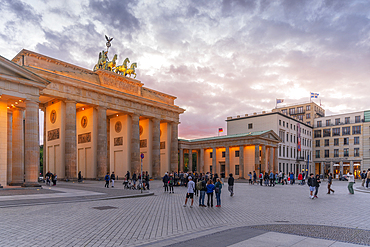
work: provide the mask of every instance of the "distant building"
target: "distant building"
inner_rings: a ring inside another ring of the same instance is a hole
[[[262,114],[253,113],[253,115],[248,115],[233,117],[227,117],[227,134],[232,135],[258,131],[271,130],[278,134],[282,141],[279,145],[278,158],[278,170],[286,173],[291,172],[297,174],[308,168],[307,167],[307,162],[312,166],[312,126],[300,121],[294,117],[278,112],[262,112]],[[258,166],[254,168],[258,171]]]
[[[325,115],[325,110],[320,106],[313,102],[308,102],[310,103],[295,104],[291,105],[287,105],[273,109],[272,112],[280,112],[286,115],[290,116],[295,117],[304,123],[313,126],[314,120],[315,119],[319,117],[324,117]]]

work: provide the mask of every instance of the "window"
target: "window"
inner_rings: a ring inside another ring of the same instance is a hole
[[[317,121],[317,127],[322,127],[322,121]]]
[[[339,157],[339,149],[334,149],[334,157]]]
[[[290,116],[291,115],[295,114],[295,108],[290,108],[289,111]]]
[[[349,145],[349,138],[347,137],[348,138],[344,138],[344,143],[342,144],[346,145]]]
[[[292,124],[290,126],[291,129],[293,129]]]
[[[252,129],[253,128],[253,124],[251,123],[248,124],[248,129]]]
[[[281,120],[279,120],[279,124],[281,127]]]
[[[239,165],[235,165],[235,175],[239,175]]]
[[[289,142],[289,134],[287,132],[286,137],[287,142]]]
[[[293,155],[292,146],[290,151],[291,151],[290,155],[292,159]]]
[[[330,119],[328,120],[326,120],[326,126],[330,126],[331,122]]]
[[[335,138],[334,141],[334,146],[339,146],[339,138]]]
[[[307,105],[306,108],[307,111],[310,111],[311,110],[311,106],[309,105]]]
[[[340,136],[340,128],[333,128],[332,131],[332,136]]]
[[[360,116],[355,116],[355,123],[360,123]]]
[[[239,150],[237,151],[235,151],[235,157],[239,157]]]
[[[342,127],[342,135],[350,135],[350,127]]]
[[[284,140],[284,131],[281,131],[280,129],[279,134],[280,139],[281,137],[282,142],[286,142]]]
[[[346,117],[345,120],[345,124],[349,124],[350,122],[350,117]]]
[[[213,152],[210,152],[210,158],[212,158],[213,154]]]
[[[354,148],[354,157],[359,157],[360,156],[359,149],[360,148]]]
[[[312,114],[308,113],[306,115],[306,119],[310,119],[311,115]]]
[[[285,157],[285,147],[283,147],[283,157]]]
[[[344,156],[344,157],[348,157],[349,155],[349,148],[344,148],[344,154],[343,152]]]
[[[304,113],[303,110],[303,106],[301,107],[297,107],[297,113]]]
[[[290,142],[292,142],[292,133],[290,136]]]
[[[320,140],[316,140],[315,143],[315,147],[320,147]]]
[[[335,121],[335,125],[339,125],[340,123],[340,118],[336,118]]]
[[[302,121],[303,121],[303,115],[298,115],[298,119]]]
[[[294,131],[295,129],[295,124],[294,126]]]
[[[287,109],[283,109],[281,112],[286,115],[287,113]]]
[[[311,122],[309,121],[305,123],[308,125],[311,125]]]
[[[329,150],[325,150],[325,154],[324,152],[325,158],[329,158]]]
[[[315,155],[316,153],[315,157],[317,158],[320,158],[320,150],[316,150],[316,151]]]
[[[285,127],[285,121],[283,121],[283,127]]]
[[[361,134],[361,126],[353,126],[352,129],[352,134]]]
[[[329,146],[329,139],[325,139],[324,142],[324,146]]]
[[[279,146],[279,155],[281,158],[281,146]]]
[[[321,138],[321,130],[315,130],[314,133],[314,137],[317,138]]]
[[[360,144],[358,135],[357,137],[354,137],[354,144]]]
[[[225,151],[223,151],[222,154],[222,158],[226,157],[225,156]]]
[[[323,137],[330,137],[331,136],[331,132],[330,134],[331,130],[329,129],[323,129]]]

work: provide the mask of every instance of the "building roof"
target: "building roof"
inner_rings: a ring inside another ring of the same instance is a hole
[[[179,139],[179,141],[196,142],[202,141],[219,140],[230,138],[240,137],[255,136],[261,135],[271,131],[272,130],[267,130],[263,131],[258,131],[246,133],[240,134],[229,135],[219,136],[203,138],[189,140],[187,139]]]

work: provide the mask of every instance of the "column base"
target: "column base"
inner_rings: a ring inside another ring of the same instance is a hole
[[[26,182],[28,183],[24,183],[20,186],[23,187],[42,187],[39,183],[33,182]]]

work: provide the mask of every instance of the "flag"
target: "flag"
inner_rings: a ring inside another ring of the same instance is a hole
[[[281,103],[285,102],[284,101],[284,99],[276,99],[276,104]]]
[[[223,132],[223,128],[219,128],[218,130],[219,134],[221,132]]]
[[[311,98],[318,98],[319,94],[320,93],[311,93]]]

